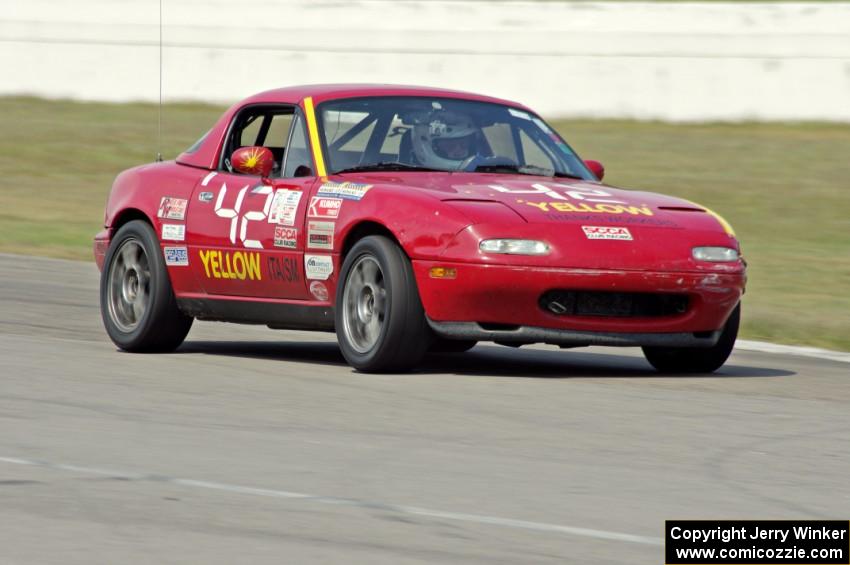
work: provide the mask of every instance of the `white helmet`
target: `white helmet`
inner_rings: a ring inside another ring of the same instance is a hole
[[[464,162],[477,154],[479,127],[466,116],[452,112],[440,110],[432,113],[425,119],[414,126],[411,140],[414,154],[422,166],[439,169],[457,170]]]

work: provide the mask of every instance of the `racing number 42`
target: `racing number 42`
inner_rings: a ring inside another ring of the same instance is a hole
[[[273,192],[271,187],[261,185],[252,189],[252,194],[266,195],[266,197],[262,211],[245,211],[241,216],[242,220],[239,232],[239,239],[245,248],[263,249],[263,245],[259,240],[247,238],[247,231],[248,223],[252,221],[262,221],[267,218],[272,204]],[[245,195],[249,188],[248,184],[239,191],[233,208],[227,208],[223,207],[224,202],[227,192],[226,184],[223,184],[215,203],[214,210],[217,217],[231,219],[230,232],[230,240],[232,244],[236,245],[236,232]]]

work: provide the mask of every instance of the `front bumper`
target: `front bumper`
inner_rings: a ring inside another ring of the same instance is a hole
[[[413,265],[424,309],[436,333],[449,337],[498,341],[568,343],[619,345],[685,345],[714,344],[717,330],[721,329],[743,294],[746,278],[745,272],[729,273],[664,272],[523,267],[414,260]],[[650,317],[628,317],[573,315],[557,315],[540,307],[540,296],[555,289],[617,292],[686,294],[689,298],[687,311],[678,314]],[[430,276],[431,267],[449,267],[458,270],[455,279],[437,279]],[[648,334],[659,334],[643,338]]]

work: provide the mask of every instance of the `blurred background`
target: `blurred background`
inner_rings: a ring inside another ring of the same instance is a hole
[[[282,1],[162,0],[161,25],[159,0],[14,1],[0,13],[0,132],[0,251],[92,261],[91,239],[101,225],[105,200],[114,176],[123,169],[153,160],[158,150],[169,160],[205,132],[226,106],[260,90],[296,84],[331,82],[374,82],[436,86],[469,90],[524,102],[548,119],[582,156],[603,161],[608,184],[673,194],[710,206],[734,224],[750,266],[750,284],[745,300],[743,338],[850,349],[850,2],[602,2],[443,0]],[[162,141],[157,141],[161,29],[162,37]]]

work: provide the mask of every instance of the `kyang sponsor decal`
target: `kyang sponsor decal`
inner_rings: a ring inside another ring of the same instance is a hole
[[[587,238],[593,240],[597,239],[616,240],[633,240],[632,236],[629,230],[625,227],[601,226],[581,226]]]
[[[199,201],[204,202],[211,202],[213,198],[214,194],[211,192],[205,191],[199,193],[199,198],[198,196]]]
[[[372,185],[366,184],[347,182],[340,183],[332,182],[327,182],[318,189],[317,194],[325,196],[332,196],[344,199],[359,201],[372,187]]]
[[[199,255],[204,267],[206,278],[245,280],[262,280],[260,253],[256,252],[237,251],[199,250]]]
[[[305,274],[307,279],[316,280],[327,280],[333,272],[333,261],[331,255],[317,255],[305,254]]]
[[[283,226],[275,226],[274,235],[274,247],[280,247],[294,249],[297,247],[298,230],[294,228]]]
[[[312,248],[332,250],[334,242],[334,234],[335,222],[313,221],[308,221],[308,236],[307,247]]]
[[[302,191],[281,189],[275,192],[268,215],[268,222],[285,226],[294,226],[299,203],[302,196]]]
[[[617,199],[610,193],[604,190],[580,185],[576,186],[557,183],[544,184],[540,183],[534,183],[528,188],[510,188],[499,185],[489,185],[491,189],[504,193],[521,196],[516,202],[536,208],[544,213],[578,213],[623,214],[637,216],[653,216],[653,212],[646,204],[634,205]],[[545,196],[552,200],[546,201],[529,201],[526,196]]]
[[[182,199],[170,197],[162,197],[156,217],[161,218],[175,220],[184,220],[186,211],[187,203],[187,199]]]
[[[185,241],[185,225],[181,224],[162,224],[162,240],[179,241]]]
[[[189,264],[187,247],[164,247],[163,250],[165,261],[167,266],[188,266]]]
[[[294,258],[280,258],[272,256],[267,258],[267,265],[269,274],[272,280],[290,283],[301,282],[298,264],[298,260]]]
[[[308,216],[315,218],[334,219],[338,218],[343,202],[341,198],[312,197],[308,210]]]
[[[328,290],[324,283],[317,281],[312,281],[309,287],[310,292],[316,300],[323,301],[327,301],[329,296]]]

